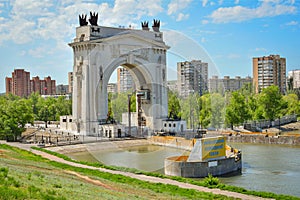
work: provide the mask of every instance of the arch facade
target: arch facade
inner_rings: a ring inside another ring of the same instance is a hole
[[[166,61],[166,53],[169,47],[163,42],[163,33],[158,31],[140,30],[107,27],[87,25],[88,26],[81,26],[76,28],[76,36],[72,43],[68,44],[72,47],[74,56],[73,75],[73,94],[72,98],[73,102],[73,121],[76,125],[76,131],[81,134],[86,135],[94,135],[99,133],[99,123],[106,120],[108,112],[108,98],[107,87],[110,77],[115,69],[120,66],[126,67],[132,75],[135,82],[137,92],[148,95],[144,96],[140,102],[142,116],[146,121],[146,126],[153,131],[162,129],[162,120],[167,118],[168,112],[168,102],[166,84],[167,80]]]

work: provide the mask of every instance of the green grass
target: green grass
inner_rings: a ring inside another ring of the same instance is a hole
[[[150,176],[158,177],[163,178],[167,178],[181,182],[188,183],[200,186],[202,186],[210,188],[216,188],[229,191],[250,195],[267,198],[271,198],[281,200],[299,200],[300,198],[288,195],[271,193],[271,192],[258,191],[254,191],[248,190],[244,188],[239,187],[230,185],[226,185],[220,182],[218,178],[210,176],[206,178],[202,181],[186,178],[174,176],[167,176],[162,174],[151,172],[145,172],[140,170],[129,168],[113,166],[107,166],[101,163],[91,163],[83,161],[80,161],[74,160],[65,155],[50,151],[46,149],[35,147],[31,147],[34,149],[42,151],[56,156],[64,159],[70,161],[87,165],[91,166],[100,167],[113,170],[117,170],[126,172],[130,172],[138,174],[142,174]]]
[[[24,150],[6,145],[0,143],[0,199],[86,199],[174,199],[234,199],[220,195],[215,195],[211,193],[201,192],[191,189],[185,189],[171,185],[159,183],[155,184],[120,175],[116,175],[104,172],[71,166],[46,159]],[[92,182],[77,176],[79,175],[87,177],[94,182]],[[94,181],[98,181],[102,185],[97,185]]]

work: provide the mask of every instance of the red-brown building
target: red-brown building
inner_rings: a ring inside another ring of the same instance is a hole
[[[33,77],[31,81],[30,78],[30,72],[27,72],[23,69],[15,69],[12,73],[12,77],[6,77],[6,94],[10,93],[18,96],[25,97],[29,96],[32,92],[37,92],[42,95],[52,95],[56,94],[56,82],[55,80],[51,80],[50,76],[44,78],[44,80],[40,80],[39,76]]]

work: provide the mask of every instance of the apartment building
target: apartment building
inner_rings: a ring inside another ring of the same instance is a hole
[[[117,93],[117,84],[115,83],[108,83],[107,88],[107,92],[110,93],[114,93],[112,94]]]
[[[197,93],[202,96],[206,90],[207,92],[208,72],[208,63],[203,62],[200,60],[191,60],[193,61],[178,62],[177,65],[177,85],[178,91],[180,96],[184,97],[184,98],[189,96],[190,94]]]
[[[253,58],[253,83],[256,93],[258,93],[262,91],[262,89],[268,87],[272,85],[277,85],[279,88],[281,93],[286,93],[286,58],[281,58],[280,55],[268,55],[270,56],[266,56]]]
[[[52,80],[50,76],[44,78],[44,80],[40,80],[39,76],[33,77],[31,81],[30,78],[30,72],[27,72],[23,69],[15,69],[12,73],[12,77],[6,77],[6,94],[10,93],[21,97],[25,97],[29,96],[32,92],[37,92],[42,95],[47,95],[56,94],[56,81]]]
[[[299,89],[300,87],[300,69],[296,70],[293,70],[288,72],[288,78],[290,82],[291,86],[290,90],[291,89]]]
[[[218,78],[218,76],[212,76],[208,81],[208,88],[209,92],[218,92],[222,93],[226,91],[234,91],[238,90],[242,88],[244,84],[252,83],[252,78],[248,76],[244,78],[239,77],[241,76],[237,76],[234,78],[230,78],[230,76],[224,76],[224,78]]]
[[[120,67],[121,68],[117,68],[117,87],[118,93],[125,92],[129,90],[135,90],[135,84],[132,77],[130,73],[126,68]]]

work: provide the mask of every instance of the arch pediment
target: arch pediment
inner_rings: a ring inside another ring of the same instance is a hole
[[[169,49],[170,47],[165,44],[164,42],[153,40],[149,38],[140,36],[141,35],[128,31],[130,32],[125,32],[109,37],[93,40],[93,42],[100,43],[105,43],[118,44],[122,45],[128,44],[139,46],[143,48],[148,47],[153,47],[165,49]]]

